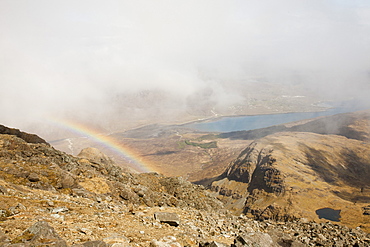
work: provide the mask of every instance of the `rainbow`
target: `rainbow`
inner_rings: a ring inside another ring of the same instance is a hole
[[[117,155],[127,160],[130,166],[137,171],[142,173],[147,172],[154,172],[156,171],[150,163],[142,158],[138,152],[124,145],[116,139],[108,135],[100,133],[98,130],[83,124],[76,122],[68,120],[63,119],[49,118],[48,120],[59,127],[74,133],[80,136],[84,136],[101,145],[113,152]]]

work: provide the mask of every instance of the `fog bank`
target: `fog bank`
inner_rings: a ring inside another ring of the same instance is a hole
[[[367,99],[370,91],[370,3],[366,1],[295,1],[291,0],[275,1],[113,1],[81,0],[77,1],[19,0],[1,0],[0,5],[0,107],[2,124],[23,128],[54,116],[78,118],[100,122],[129,121],[136,113],[139,119],[165,113],[176,118],[176,112],[203,115],[211,109],[251,104],[251,98],[267,86],[285,84],[289,88],[302,90],[296,93],[308,92],[322,98],[341,100],[352,97]]]

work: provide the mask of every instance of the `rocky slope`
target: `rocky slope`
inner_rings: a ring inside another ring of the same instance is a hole
[[[352,227],[359,227],[370,233],[370,216],[366,209],[370,203],[370,172],[369,111],[355,113],[338,115],[315,120],[302,124],[296,124],[290,127],[289,131],[276,133],[265,136],[252,142],[226,170],[223,174],[216,178],[209,180],[210,188],[226,203],[227,207],[237,212],[243,212],[258,219],[294,220],[298,218],[302,218],[323,222],[330,218],[317,214],[317,210],[326,208],[340,211],[340,224]]]
[[[136,159],[143,163],[149,164],[151,170],[158,172],[167,176],[181,176],[185,178],[189,181],[196,181],[206,177],[210,177],[221,174],[229,164],[233,160],[237,158],[239,153],[252,141],[248,140],[230,140],[226,138],[217,138],[213,135],[208,136],[203,133],[197,133],[192,130],[170,126],[153,125],[121,133],[115,133],[107,136],[116,143],[128,150],[132,150]],[[129,163],[122,153],[117,153],[108,146],[97,142],[89,138],[78,138],[74,139],[70,139],[51,142],[54,147],[69,153],[71,144],[76,155],[84,147],[96,147],[110,157],[125,170],[134,172],[136,167]],[[209,146],[206,144],[215,144]]]
[[[370,237],[359,229],[352,229],[335,224],[310,222],[301,219],[294,222],[257,221],[243,215],[235,216],[224,209],[224,205],[201,186],[192,184],[179,177],[165,177],[157,173],[137,174],[125,173],[106,156],[94,149],[86,149],[77,157],[65,154],[43,143],[29,143],[13,135],[0,135],[0,246],[121,246],[307,246],[312,245],[365,246],[369,245]]]

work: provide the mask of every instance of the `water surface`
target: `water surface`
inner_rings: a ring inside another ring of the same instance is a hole
[[[227,132],[247,130],[258,129],[291,122],[323,116],[328,116],[336,114],[349,112],[363,109],[343,106],[340,106],[323,111],[315,112],[305,112],[289,113],[275,114],[257,115],[249,116],[227,117],[223,117],[212,121],[191,123],[183,126],[201,131],[208,132]]]
[[[340,214],[341,210],[335,210],[331,208],[322,208],[317,210],[316,209],[316,213],[319,217],[319,219],[323,218],[329,220],[337,222],[340,222],[340,218],[341,218]]]

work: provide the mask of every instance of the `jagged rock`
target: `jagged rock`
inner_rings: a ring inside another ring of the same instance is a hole
[[[67,189],[65,188],[71,188],[75,187],[76,183],[76,182],[72,175],[66,172],[63,172],[61,175],[60,180],[57,182],[61,185],[58,186],[61,188]]]
[[[189,206],[201,210],[212,210],[217,208],[220,209],[223,207],[222,203],[214,198],[208,195],[206,191],[204,191],[204,187],[199,185],[197,186],[185,180],[181,177],[160,177],[159,181],[162,186],[166,189],[167,193],[174,196],[178,200],[177,202],[178,204],[173,206],[182,206],[181,201],[185,202]]]
[[[209,246],[210,247],[228,247],[229,245],[224,243],[220,243],[215,241],[212,241]]]
[[[166,223],[172,226],[178,226],[180,224],[180,220],[177,214],[173,213],[165,212],[156,212],[154,215],[155,219],[161,222],[162,223]]]
[[[128,187],[126,186],[120,188],[119,196],[123,199],[125,200],[129,200],[135,203],[135,202],[139,201],[139,196]]]
[[[5,127],[7,126],[0,125],[0,134],[4,134],[13,135],[18,137],[29,143],[41,143],[49,145],[45,140],[34,134],[31,134],[23,132],[18,129],[11,128]]]
[[[109,165],[115,163],[110,158],[99,150],[99,149],[91,147],[89,147],[81,150],[81,151],[77,156],[79,157],[88,159],[94,163],[99,164],[104,164]]]
[[[366,206],[362,208],[363,210],[363,215],[370,215],[370,205],[369,205],[367,206]]]
[[[201,243],[200,242],[199,247],[227,247],[231,246],[227,244],[214,241],[211,242]]]
[[[272,204],[268,206],[260,213],[255,213],[258,211],[256,211],[252,214],[255,214],[257,219],[260,220],[266,220],[270,219],[278,221],[290,221],[295,220],[295,217],[286,213],[283,208],[275,204]]]
[[[8,192],[6,188],[4,186],[0,185],[0,194],[6,195]]]
[[[57,214],[63,212],[67,212],[70,210],[66,207],[58,207],[53,209],[52,208],[51,213]]]
[[[278,229],[274,229],[268,232],[268,233],[273,240],[275,242],[281,246],[288,247],[302,247],[306,246],[304,244],[293,239],[290,235],[286,234],[282,231],[276,230]]]
[[[273,241],[271,237],[266,233],[258,232],[254,232],[252,233],[246,233],[238,236],[234,241],[233,247],[245,246],[264,247],[275,247],[277,246]]]
[[[20,213],[20,211],[25,211],[27,209],[23,204],[19,203],[15,206],[9,207],[9,209],[8,209],[12,215],[14,215]]]
[[[32,173],[29,174],[28,177],[27,177],[30,182],[36,182],[40,181],[40,176],[39,178],[38,174],[32,172]]]
[[[34,245],[41,246],[48,246],[63,247],[67,247],[67,245],[65,241],[61,238],[59,236],[55,231],[47,222],[43,221],[38,221],[40,222],[37,222],[16,238],[12,240],[12,243],[23,243],[27,245],[36,246]]]
[[[83,234],[88,235],[92,235],[92,231],[90,229],[84,228],[77,228],[78,231]]]
[[[181,247],[181,245],[175,240],[178,240],[174,237],[172,236],[168,236],[163,238],[158,241],[157,240],[153,240],[150,242],[150,246],[153,247]]]
[[[0,209],[0,221],[8,219],[6,218],[12,215],[12,212],[6,209]]]
[[[88,197],[92,194],[92,193],[83,188],[73,188],[72,190],[73,194],[83,197],[87,198]]]

